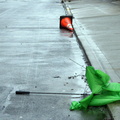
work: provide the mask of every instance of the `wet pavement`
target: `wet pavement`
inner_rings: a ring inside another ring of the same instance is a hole
[[[106,118],[107,114],[107,110],[105,113],[105,108],[92,108],[86,111],[75,111],[73,112],[69,110],[70,105],[71,101],[83,99],[80,95],[75,95],[78,94],[91,91],[88,88],[85,92],[86,84],[82,76],[85,74],[85,69],[87,62],[83,52],[80,48],[73,33],[66,30],[59,30],[59,20],[60,16],[65,14],[62,4],[57,0],[41,0],[37,1],[31,0],[0,0],[0,63],[0,110],[1,108],[0,116],[2,120],[14,120],[12,119],[21,120],[79,120],[90,120],[88,119],[96,120],[100,120]],[[45,93],[47,94],[16,95],[15,92],[17,90],[25,90],[33,92],[38,92]],[[51,95],[47,93],[55,93]],[[65,95],[65,93],[69,93],[69,95]]]

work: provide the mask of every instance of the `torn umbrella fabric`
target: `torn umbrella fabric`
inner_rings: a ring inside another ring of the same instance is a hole
[[[110,79],[109,75],[108,75],[100,70],[96,70],[91,66],[87,66],[86,69],[86,76],[87,82],[92,93],[92,94],[88,96],[80,101],[74,101],[71,103],[70,110],[83,110],[88,108],[88,106],[100,106],[108,104],[115,101],[120,100],[120,84],[118,83],[109,83]]]

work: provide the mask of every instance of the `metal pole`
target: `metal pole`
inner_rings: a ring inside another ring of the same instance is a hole
[[[36,94],[46,94],[50,95],[50,94],[63,95],[89,95],[91,94],[87,94],[83,93],[82,94],[76,93],[62,93],[48,92],[37,92],[23,91],[16,91],[16,94],[19,95],[23,95]]]

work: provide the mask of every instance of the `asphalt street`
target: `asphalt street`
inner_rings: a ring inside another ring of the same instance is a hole
[[[85,74],[85,67],[87,66],[87,62],[83,52],[79,46],[73,33],[69,31],[59,29],[59,20],[60,16],[65,14],[62,4],[57,0],[0,0],[0,94],[0,119],[3,120],[61,120],[100,120],[107,117],[105,111],[104,113],[104,108],[96,109],[96,108],[86,111],[80,111],[70,112],[69,108],[71,101],[76,100],[82,99],[82,97],[74,94],[79,93],[89,92],[89,89],[85,92],[86,84],[82,76]],[[25,90],[33,92],[37,92],[46,93],[46,94],[15,95],[16,90]],[[56,93],[49,96],[47,93]],[[64,95],[64,93],[70,93],[70,95]]]

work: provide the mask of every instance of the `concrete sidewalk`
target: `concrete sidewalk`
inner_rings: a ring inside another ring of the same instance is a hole
[[[69,7],[74,17],[74,20],[73,25],[75,29],[75,31],[80,41],[83,46],[86,53],[91,63],[95,68],[95,69],[99,69],[103,71],[108,74],[111,78],[111,82],[120,82],[119,77],[120,79],[120,64],[119,59],[120,61],[120,54],[119,56],[120,50],[120,1],[112,0],[74,0],[70,2],[65,2],[66,6]],[[108,107],[111,113],[114,120],[119,120],[120,115],[118,111],[120,111],[120,103],[119,101],[108,105]]]

